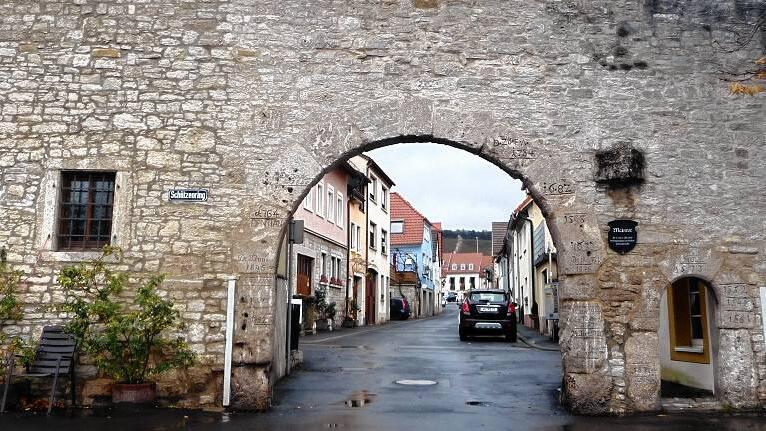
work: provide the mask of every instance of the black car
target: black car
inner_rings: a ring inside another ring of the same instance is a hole
[[[462,302],[459,317],[459,335],[462,342],[472,335],[504,335],[509,342],[517,342],[516,313],[516,304],[511,301],[507,292],[500,290],[472,290],[466,294],[466,299]]]
[[[446,301],[449,302],[456,302],[457,298],[457,294],[454,292],[448,292],[446,296]]]
[[[407,320],[410,316],[410,308],[409,304],[407,300],[403,298],[390,298],[390,318],[393,320]]]

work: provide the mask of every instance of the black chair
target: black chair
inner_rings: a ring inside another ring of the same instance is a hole
[[[49,416],[54,403],[59,376],[63,374],[70,374],[72,406],[76,401],[75,382],[75,370],[76,343],[75,338],[70,334],[65,333],[62,326],[45,326],[43,330],[35,359],[29,368],[29,372],[16,375],[20,377],[53,377],[48,409]],[[6,361],[8,373],[6,377],[2,400],[0,407],[0,413],[5,412],[5,407],[8,390],[12,380],[15,362],[15,356],[10,354]]]

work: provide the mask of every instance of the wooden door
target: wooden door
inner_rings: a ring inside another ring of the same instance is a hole
[[[311,285],[312,275],[313,259],[299,254],[297,261],[297,284],[296,290],[297,294],[307,296],[311,295]]]
[[[376,276],[374,273],[367,277],[367,282],[365,292],[365,312],[366,320],[367,324],[374,324],[376,320],[375,317],[375,294],[376,280]]]

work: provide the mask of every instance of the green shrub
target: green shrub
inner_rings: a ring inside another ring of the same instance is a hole
[[[183,329],[178,312],[171,301],[161,298],[156,291],[164,279],[164,275],[154,275],[137,288],[132,304],[119,297],[127,285],[128,275],[109,270],[106,260],[110,258],[121,258],[120,249],[107,246],[100,258],[88,263],[63,268],[57,280],[66,292],[66,302],[61,308],[73,316],[66,329],[76,336],[82,351],[93,358],[99,369],[120,383],[141,383],[171,369],[186,368],[196,363],[196,356],[182,337],[169,338],[166,333]]]

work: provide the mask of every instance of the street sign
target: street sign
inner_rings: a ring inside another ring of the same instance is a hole
[[[207,201],[208,197],[208,189],[171,189],[168,193],[168,200],[172,202],[203,202]]]
[[[624,254],[632,250],[635,246],[637,242],[637,228],[638,222],[630,220],[615,220],[608,223],[609,228],[608,239],[608,244],[611,249],[620,254]]]

